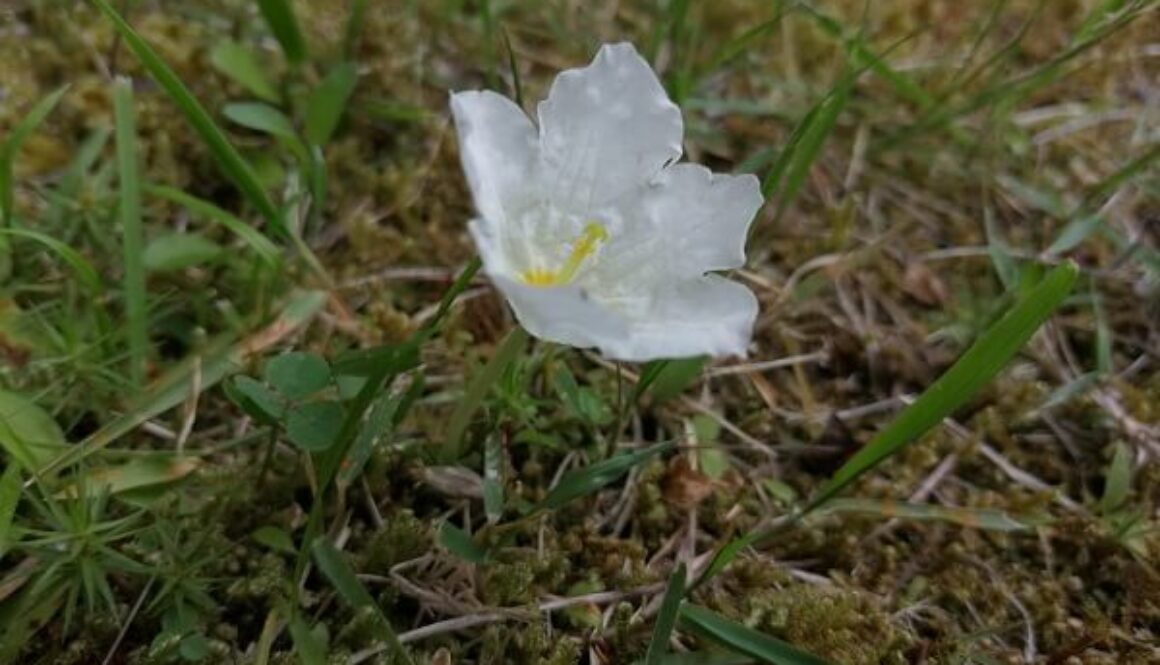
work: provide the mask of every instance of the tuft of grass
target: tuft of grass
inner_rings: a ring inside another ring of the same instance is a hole
[[[254,207],[264,218],[272,231],[285,239],[292,236],[282,215],[270,199],[251,167],[229,140],[224,132],[217,124],[176,73],[167,65],[150,45],[104,0],[93,0],[111,22],[128,47],[176,105],[189,124],[211,151],[225,174],[240,190]]]
[[[6,226],[11,226],[14,209],[13,176],[14,162],[22,146],[59,103],[69,86],[65,85],[39,101],[30,111],[13,129],[0,146],[0,220]]]

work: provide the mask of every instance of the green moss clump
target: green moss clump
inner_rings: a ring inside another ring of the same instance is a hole
[[[775,634],[780,634],[791,643],[837,663],[849,665],[879,665],[904,662],[902,651],[906,643],[905,635],[896,628],[890,617],[866,594],[850,590],[841,590],[809,585],[800,585],[764,596],[761,626]]]
[[[580,657],[582,644],[579,640],[550,634],[541,625],[530,625],[522,628],[507,626],[491,626],[484,632],[478,662],[483,663],[539,663],[543,665],[571,665],[577,662]]]
[[[363,569],[366,573],[385,575],[394,565],[418,557],[432,549],[432,535],[427,525],[421,521],[410,510],[400,510],[386,519],[383,528],[375,533],[363,548]]]

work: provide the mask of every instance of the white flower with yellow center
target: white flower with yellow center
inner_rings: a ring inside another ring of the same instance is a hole
[[[539,128],[511,100],[490,91],[456,92],[451,99],[463,164],[479,215],[469,226],[488,274],[509,301],[521,325],[538,338],[579,347],[596,347],[608,358],[633,361],[706,355],[745,355],[759,305],[750,289],[710,272],[743,266],[746,231],[763,201],[756,177],[714,174],[698,164],[674,164],[682,152],[683,119],[647,63],[629,43],[603,46],[590,66],[561,72],[538,109]]]

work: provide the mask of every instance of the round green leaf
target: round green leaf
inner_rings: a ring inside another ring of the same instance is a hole
[[[238,376],[226,384],[226,395],[249,415],[262,423],[271,425],[280,422],[285,416],[287,406],[283,398],[271,390],[264,384],[248,376]]]
[[[331,372],[328,363],[316,354],[304,352],[292,352],[273,358],[266,363],[264,374],[265,380],[284,396],[293,399],[300,399],[313,394],[329,386],[331,381]]]
[[[0,390],[0,448],[23,467],[27,469],[38,469],[56,456],[67,443],[62,431],[53,418],[35,403],[16,393]]]
[[[173,233],[160,236],[152,240],[145,249],[143,259],[145,267],[150,271],[159,272],[180,270],[212,261],[221,255],[223,251],[221,246],[199,234],[193,233]]]
[[[305,450],[316,452],[328,449],[333,443],[343,423],[345,412],[341,404],[331,401],[321,401],[305,404],[291,411],[286,421],[287,436],[291,442]]]

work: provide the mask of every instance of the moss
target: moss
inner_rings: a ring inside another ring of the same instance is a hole
[[[762,628],[782,636],[791,643],[837,663],[852,665],[881,665],[907,662],[903,656],[907,641],[905,634],[896,627],[890,615],[866,594],[858,591],[845,589],[840,590],[808,585],[796,585],[779,592],[765,593],[751,601],[749,619]]]
[[[518,662],[537,663],[544,665],[571,665],[577,662],[581,652],[582,642],[574,638],[561,638],[550,633],[541,626],[493,626],[484,631],[480,652],[479,662],[484,663]]]
[[[430,551],[432,544],[432,534],[428,524],[420,520],[409,510],[400,510],[386,517],[383,528],[374,532],[368,541],[360,548],[363,560],[362,569],[369,573],[386,576],[395,565],[418,557]]]

